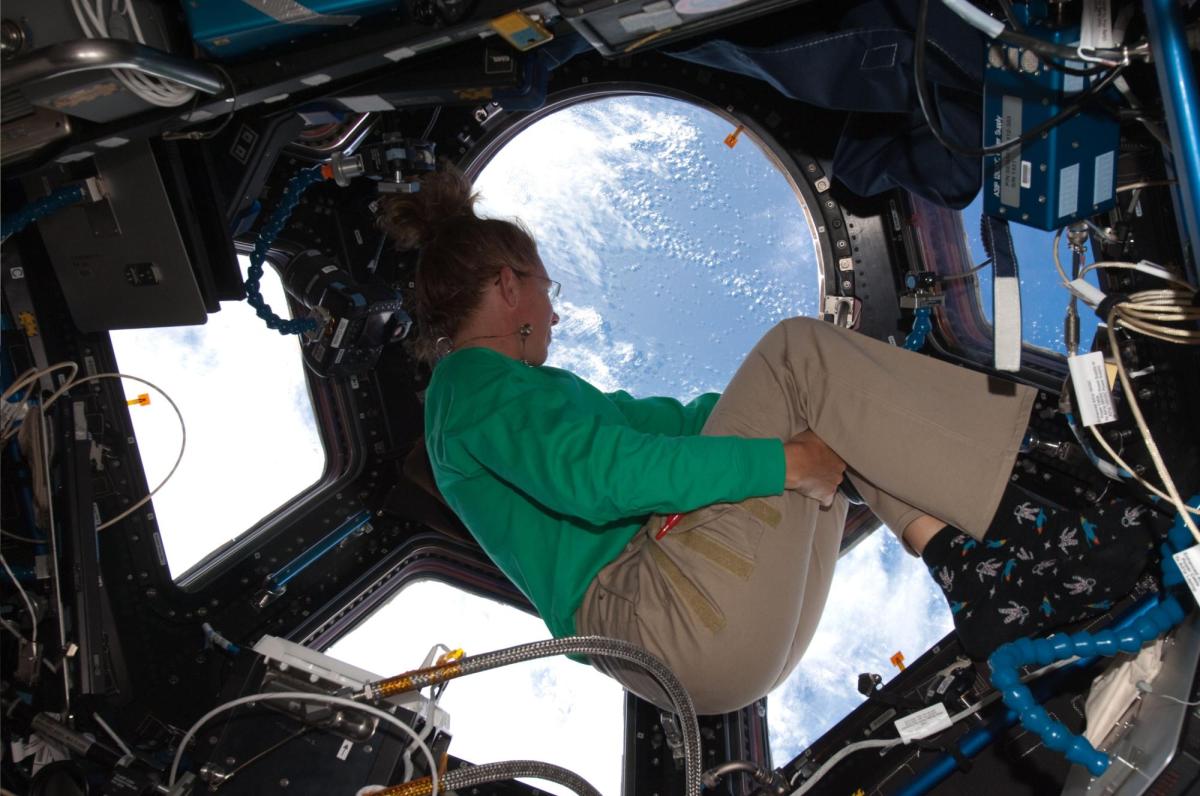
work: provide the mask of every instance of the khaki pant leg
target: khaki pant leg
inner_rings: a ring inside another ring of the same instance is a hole
[[[988,527],[1010,475],[1036,395],[1034,389],[935,360],[814,319],[800,318],[785,320],[766,335],[750,356],[762,358],[779,383],[776,398],[786,401],[791,429],[810,428],[845,460],[849,469],[896,502],[881,507],[885,514],[903,515],[906,506],[947,522],[979,539]]]
[[[710,416],[703,433],[787,439],[811,427],[859,476],[887,522],[916,512],[928,513],[981,537],[994,513],[1024,432],[1035,391],[982,376],[812,319],[793,319],[777,325],[748,356]],[[693,513],[660,543],[652,538],[662,521],[653,518],[622,554],[596,577],[576,618],[581,632],[621,637],[648,649],[677,673],[702,713],[733,711],[766,694],[792,671],[812,637],[829,591],[846,511],[845,499],[837,498],[832,509],[822,510],[815,501],[790,493],[731,506],[717,505]],[[662,694],[648,677],[620,663],[593,662],[635,692],[666,708]],[[750,509],[762,502],[775,512]]]

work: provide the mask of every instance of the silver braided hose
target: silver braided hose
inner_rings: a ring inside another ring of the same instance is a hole
[[[564,654],[579,654],[620,659],[636,664],[649,672],[664,689],[680,718],[685,761],[685,796],[701,796],[701,749],[697,718],[692,698],[675,675],[664,663],[640,647],[624,641],[600,636],[575,636],[533,642],[465,658],[428,668],[409,672],[367,685],[361,695],[371,699],[382,699],[398,693],[408,692],[461,676],[530,660]]]
[[[551,781],[569,788],[580,796],[601,796],[600,792],[585,779],[574,772],[562,767],[545,762],[529,760],[517,760],[462,767],[446,773],[442,781],[442,787],[447,791],[458,790],[498,781],[510,780],[522,777],[536,778]]]

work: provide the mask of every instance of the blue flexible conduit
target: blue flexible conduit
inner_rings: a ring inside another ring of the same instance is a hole
[[[931,307],[920,307],[914,310],[915,317],[912,329],[906,337],[902,347],[907,350],[918,351],[922,349],[925,344],[927,336],[932,329],[931,317]]]
[[[1001,693],[1005,703],[1018,714],[1024,726],[1041,737],[1047,748],[1062,752],[1070,762],[1084,765],[1094,777],[1103,774],[1110,762],[1107,755],[1098,751],[1085,739],[1070,732],[1066,726],[1054,720],[1037,704],[1028,688],[1019,682],[1018,668],[1027,664],[1045,665],[1077,655],[1081,657],[1100,656],[1110,657],[1122,652],[1135,653],[1147,642],[1159,637],[1181,622],[1188,612],[1174,595],[1167,594],[1159,604],[1142,616],[1131,626],[1122,630],[1106,629],[1096,633],[1056,634],[1044,639],[1022,639],[1003,645],[988,658],[992,672],[991,683]],[[1180,515],[1169,533],[1168,540],[1162,547],[1163,588],[1168,592],[1184,583],[1184,578],[1172,556],[1194,542]]]
[[[4,216],[0,224],[0,241],[6,240],[12,235],[21,231],[29,224],[54,214],[66,207],[82,202],[88,196],[86,186],[82,184],[76,184],[57,189],[47,196],[30,203],[14,213]]]
[[[263,266],[273,243],[286,224],[287,220],[298,205],[303,194],[312,185],[324,179],[319,166],[298,172],[285,186],[282,199],[256,238],[255,247],[250,257],[250,265],[244,286],[247,294],[247,301],[255,310],[257,315],[265,321],[268,328],[277,330],[282,335],[303,333],[317,328],[314,319],[285,319],[275,314],[263,298],[260,289],[260,281],[263,275]]]
[[[1016,711],[1008,709],[985,725],[969,731],[958,743],[958,750],[964,758],[971,758],[977,755],[993,742],[1003,731],[1017,722],[1020,716]],[[941,754],[934,764],[917,775],[892,796],[923,796],[954,773],[961,763],[951,754]],[[1060,675],[1072,670],[1087,668],[1096,663],[1097,657],[1087,657],[1074,662],[1060,672],[1054,672],[1034,682],[1033,686],[1038,698],[1043,701],[1053,695],[1056,683],[1054,675]],[[1160,603],[1160,595],[1154,593],[1136,604],[1113,624],[1112,630],[1119,631],[1130,627]]]
[[[1042,691],[1037,697],[1019,679],[1017,672],[1020,666],[1032,663],[1044,665],[1077,655],[1081,658],[1070,665],[1075,669],[1090,667],[1101,656],[1111,657],[1121,652],[1137,652],[1144,643],[1165,633],[1184,619],[1188,612],[1177,598],[1165,593],[1186,583],[1172,555],[1194,543],[1181,517],[1177,517],[1166,543],[1162,545],[1164,594],[1151,595],[1136,605],[1109,628],[1095,633],[1057,634],[1045,639],[1023,639],[1003,645],[990,656],[989,664],[993,672],[992,685],[1000,692],[1009,710],[985,726],[972,730],[959,742],[958,749],[965,758],[974,757],[991,743],[1005,729],[1020,720],[1026,727],[1040,736],[1047,747],[1064,753],[1069,761],[1085,765],[1093,776],[1100,776],[1110,763],[1107,755],[1097,751],[1083,738],[1073,735],[1064,725],[1051,719],[1038,703],[1054,692],[1041,680],[1033,685]],[[921,796],[949,777],[960,764],[955,757],[945,754],[893,796]],[[1200,495],[1189,500],[1191,507],[1200,507]]]

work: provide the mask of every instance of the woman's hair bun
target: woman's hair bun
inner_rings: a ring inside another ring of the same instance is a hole
[[[427,173],[420,178],[420,190],[414,193],[389,195],[381,200],[378,216],[378,225],[394,242],[398,250],[421,248],[431,242],[448,222],[463,215],[474,215],[474,206],[477,196],[473,194],[471,182],[460,170],[444,161],[438,171]]]

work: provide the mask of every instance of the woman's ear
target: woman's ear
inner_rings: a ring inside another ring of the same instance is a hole
[[[515,307],[517,303],[520,289],[520,278],[514,269],[507,265],[502,267],[498,279],[501,295],[506,304],[511,307]]]

